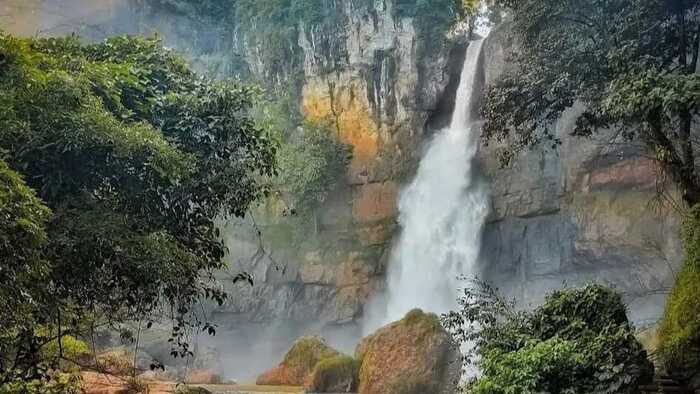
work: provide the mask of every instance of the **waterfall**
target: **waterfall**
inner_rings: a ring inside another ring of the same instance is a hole
[[[467,51],[450,126],[440,131],[429,144],[420,164],[414,180],[400,195],[399,212],[400,236],[392,251],[388,272],[388,289],[384,299],[369,306],[365,330],[370,331],[381,325],[400,319],[411,309],[418,308],[431,312],[444,313],[457,307],[458,289],[463,286],[458,276],[476,276],[482,231],[489,207],[488,195],[484,186],[476,180],[474,162],[479,142],[480,124],[475,116],[475,102],[481,51],[483,40],[478,40],[470,43]]]

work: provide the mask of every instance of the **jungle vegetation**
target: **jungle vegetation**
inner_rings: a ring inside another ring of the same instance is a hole
[[[213,325],[196,314],[194,307],[205,300],[223,303],[227,295],[213,277],[213,271],[226,268],[222,258],[226,251],[214,221],[222,215],[244,215],[251,204],[268,193],[262,178],[275,175],[276,145],[265,130],[254,123],[249,113],[259,90],[233,81],[214,81],[195,75],[178,55],[164,48],[158,39],[115,37],[97,44],[83,44],[76,38],[23,39],[2,34],[0,38],[0,247],[2,255],[0,301],[0,385],[39,382],[63,361],[71,361],[61,339],[67,336],[89,338],[96,328],[109,328],[128,336],[121,323],[138,320],[149,327],[155,320],[171,323],[173,356],[185,356],[191,353],[185,336],[194,327],[214,332]],[[58,342],[58,351],[46,352],[45,348]]]

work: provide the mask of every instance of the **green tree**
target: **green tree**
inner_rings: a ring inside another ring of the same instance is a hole
[[[547,296],[543,305],[530,312],[516,310],[514,302],[504,300],[496,290],[481,282],[474,282],[458,300],[461,309],[443,315],[442,322],[458,342],[467,344],[473,349],[464,357],[468,364],[476,361],[482,370],[482,375],[471,384],[471,392],[476,394],[593,393],[637,393],[639,384],[647,382],[653,376],[653,368],[640,344],[634,336],[634,329],[627,319],[625,306],[618,293],[599,285],[588,285],[581,288],[556,291]]]
[[[509,141],[509,149],[503,157],[506,163],[521,149],[544,143],[556,147],[560,142],[552,131],[552,123],[578,100],[587,108],[577,121],[574,135],[588,136],[601,129],[613,129],[621,139],[640,141],[659,162],[682,191],[684,200],[692,205],[700,200],[700,182],[695,163],[696,154],[691,133],[697,122],[700,99],[700,77],[697,73],[700,42],[700,2],[688,0],[526,0],[500,2],[509,7],[515,42],[510,54],[514,65],[487,92],[483,113],[486,119],[484,134],[487,140]]]
[[[1,196],[20,205],[0,208],[9,211],[9,222],[0,222],[7,246],[18,240],[25,243],[15,250],[17,265],[36,260],[37,274],[28,271],[17,281],[18,291],[36,292],[36,299],[27,299],[17,310],[27,309],[32,327],[51,327],[49,336],[15,321],[0,327],[5,345],[0,382],[35,377],[57,360],[41,360],[41,348],[65,335],[84,335],[86,326],[165,318],[173,322],[174,354],[185,356],[190,353],[186,339],[188,328],[199,323],[212,330],[210,323],[193,320],[193,305],[207,298],[222,303],[227,296],[213,278],[214,270],[222,269],[225,250],[214,221],[222,215],[243,215],[251,203],[267,193],[259,179],[274,175],[275,146],[247,113],[258,91],[229,81],[216,82],[194,75],[179,56],[164,48],[159,40],[118,36],[96,44],[81,44],[77,38],[22,39],[0,34],[0,153],[10,168],[0,167],[3,183],[10,189]],[[2,290],[0,305],[15,301]],[[0,269],[0,276],[17,274]],[[12,171],[22,174],[26,185]]]
[[[326,200],[328,194],[336,188],[345,176],[345,172],[350,161],[352,152],[351,146],[338,141],[330,127],[306,122],[291,133],[281,148],[279,154],[279,172],[278,187],[286,197],[287,203],[297,214],[307,217],[312,214],[314,209]]]

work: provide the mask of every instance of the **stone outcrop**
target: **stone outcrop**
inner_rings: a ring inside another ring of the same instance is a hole
[[[589,139],[570,136],[581,108],[577,105],[566,112],[554,125],[562,144],[556,151],[539,148],[520,154],[509,168],[500,168],[496,158],[501,145],[495,144],[483,145],[480,154],[483,168],[491,189],[492,211],[485,233],[482,263],[486,278],[524,305],[535,305],[542,301],[544,294],[552,289],[594,281],[611,284],[624,295],[633,321],[639,326],[651,325],[661,316],[666,296],[680,267],[682,252],[678,231],[679,217],[668,204],[660,204],[658,190],[673,195],[673,190],[657,182],[660,177],[659,167],[639,148],[614,140],[611,133],[604,132]],[[506,53],[512,44],[508,38],[508,26],[504,25],[492,32],[485,46],[486,83],[490,84],[509,66],[505,60]]]
[[[426,314],[419,310],[412,310],[401,320],[381,328],[373,334],[363,339],[356,349],[355,356],[360,361],[359,384],[359,394],[387,394],[452,393],[461,374],[461,356],[458,348],[451,337],[442,327],[437,316],[433,314]]]
[[[307,392],[316,393],[351,393],[356,391],[357,387],[359,368],[359,363],[350,356],[340,355],[320,361],[314,368],[307,380],[304,387]]]
[[[341,354],[326,344],[325,340],[319,337],[303,337],[296,341],[286,354],[283,361],[276,367],[266,372],[259,376],[256,382],[259,385],[282,386],[303,386],[313,371],[315,366],[321,361],[339,356]]]

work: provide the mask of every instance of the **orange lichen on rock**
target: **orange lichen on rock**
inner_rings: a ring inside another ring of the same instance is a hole
[[[356,187],[356,195],[352,203],[353,216],[356,221],[364,223],[379,221],[394,218],[397,211],[397,199],[399,188],[395,182],[384,182],[380,183],[370,183]]]
[[[353,158],[350,164],[350,177],[355,182],[363,180],[374,167],[379,150],[379,129],[371,114],[360,88],[353,84],[346,86],[335,86],[320,82],[311,81],[303,89],[302,111],[307,120],[314,121],[331,121],[337,128],[339,139],[353,147]]]

